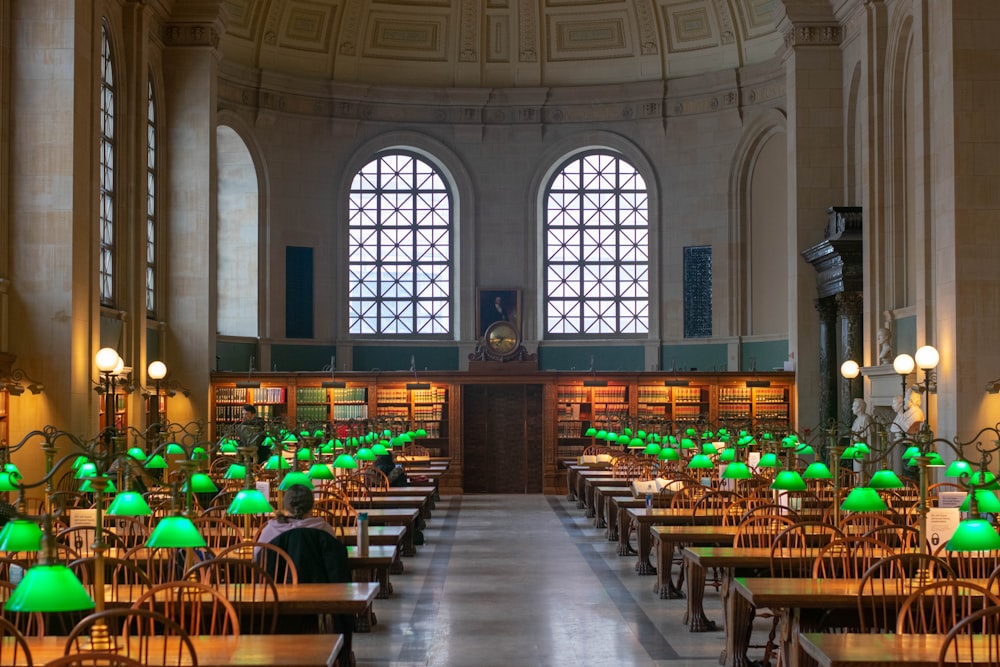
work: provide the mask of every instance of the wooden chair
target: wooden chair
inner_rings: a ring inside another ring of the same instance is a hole
[[[68,654],[45,663],[44,667],[143,667],[143,663],[115,653],[97,652],[84,652]]]
[[[91,628],[99,623],[107,627],[115,654],[127,657],[144,665],[155,667],[165,667],[185,665],[197,666],[197,655],[189,634],[176,622],[157,612],[146,609],[126,608],[117,608],[91,614],[83,619],[70,631],[65,644],[65,654],[82,653],[89,649]]]
[[[899,608],[896,628],[896,633],[945,634],[962,619],[979,610],[1000,604],[1000,599],[985,587],[973,582],[957,580],[944,580],[930,583],[915,590],[903,603]]]
[[[185,575],[185,578],[191,577],[219,591],[228,599],[235,599],[242,595],[249,596],[254,604],[240,605],[239,622],[241,631],[252,634],[274,634],[277,626],[279,601],[274,579],[265,569],[248,560],[237,558],[218,557],[195,564]]]
[[[384,493],[388,491],[390,487],[388,476],[378,468],[372,467],[366,469],[359,474],[365,479],[369,489],[369,493],[379,492]]]
[[[852,579],[859,578],[878,560],[897,553],[896,549],[874,538],[866,537],[851,537],[842,539],[836,539],[821,547],[814,561],[812,573],[813,578],[845,578]]]
[[[240,632],[239,618],[232,604],[220,593],[211,587],[201,583],[190,581],[175,581],[156,585],[140,595],[131,606],[135,609],[146,609],[159,612],[178,623],[189,635],[225,635],[238,636]]]
[[[150,588],[152,584],[148,576],[135,561],[110,557],[104,557],[104,583],[110,586],[112,597],[116,597],[120,588],[136,586],[143,590]],[[93,585],[97,558],[90,556],[71,561],[68,566],[77,576],[85,586]]]
[[[935,551],[935,555],[944,559],[952,568],[960,579],[986,579],[1000,566],[1000,550],[990,550],[965,552],[947,551],[945,543],[941,543]]]
[[[9,581],[5,580],[0,580],[0,616],[12,622],[23,635],[27,636],[36,636],[40,637],[45,635],[44,615],[40,612],[14,612],[1,610],[3,606],[9,598],[16,586]]]
[[[328,523],[332,526],[336,535],[343,535],[348,528],[355,528],[357,524],[357,512],[349,501],[329,497],[322,502],[317,502],[314,506],[313,511],[315,515],[324,517]]]
[[[722,517],[722,526],[737,526],[748,511],[767,503],[762,498],[752,497],[736,497],[733,501],[724,511]]]
[[[737,526],[737,531],[733,539],[733,548],[770,548],[771,543],[779,532],[793,525],[794,521],[782,515],[758,514],[746,516]]]
[[[772,577],[793,577],[802,575],[801,562],[807,560],[811,563],[814,559],[808,557],[811,550],[837,539],[844,539],[844,534],[837,528],[827,523],[816,521],[803,521],[784,528],[776,535],[770,545],[770,568]]]
[[[96,539],[95,528],[91,526],[75,526],[60,530],[56,535],[57,542],[67,545],[81,555],[93,553],[93,545]],[[130,547],[112,531],[105,528],[102,532],[102,541],[111,549],[115,549],[123,553]]]
[[[123,543],[126,549],[145,543],[150,534],[149,525],[139,517],[127,516],[113,516],[105,515],[103,519],[104,526],[115,534],[120,542]]]
[[[757,515],[777,516],[781,516],[788,519],[794,523],[796,523],[802,520],[797,512],[783,505],[779,505],[772,502],[765,502],[767,503],[758,504],[747,510],[740,521],[751,518]]]
[[[935,507],[941,492],[967,492],[967,490],[958,484],[950,482],[939,482],[928,486],[927,493],[928,503]]]
[[[215,558],[239,558],[243,560],[252,560],[258,564],[265,566],[265,570],[270,574],[276,583],[287,584],[298,584],[298,573],[296,565],[288,553],[279,547],[269,543],[253,541],[245,541],[220,551]]]
[[[906,525],[883,525],[873,527],[861,536],[864,537],[871,537],[879,540],[887,544],[895,549],[899,552],[912,551],[916,551],[918,547],[920,534],[918,529],[914,527]]]
[[[716,522],[721,525],[722,521],[722,516],[739,497],[734,491],[717,490],[705,493],[695,501],[692,512],[692,523],[695,525],[699,524],[698,517],[706,514],[714,514],[719,517]]]
[[[855,512],[842,517],[837,525],[844,534],[848,536],[863,536],[875,527],[900,525],[896,513],[859,512]]]
[[[953,667],[957,665],[1000,665],[1000,606],[993,606],[977,611],[958,622],[947,634],[939,652],[938,667]]]
[[[858,609],[858,623],[861,632],[891,632],[896,628],[897,608],[896,600],[910,595],[922,585],[936,579],[955,578],[955,574],[949,565],[940,558],[918,552],[897,554],[876,561],[862,576],[859,586]]]
[[[209,549],[157,548],[151,548],[140,545],[129,550],[122,556],[122,560],[133,560],[146,575],[153,586],[163,583],[179,580],[183,575],[184,571],[196,562],[213,556]]]
[[[0,617],[0,665],[23,665],[31,667],[33,663],[29,646],[25,637],[18,629],[13,622],[4,617]]]
[[[215,516],[200,516],[192,519],[192,522],[206,541],[208,548],[214,552],[221,550],[239,542],[243,539],[242,528],[231,520],[227,518]]]

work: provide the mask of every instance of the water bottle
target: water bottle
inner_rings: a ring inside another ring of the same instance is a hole
[[[653,493],[645,493],[645,506],[647,510],[653,508]]]
[[[369,547],[368,520],[368,512],[359,512],[357,516],[357,526],[358,548],[359,556],[364,557],[368,557]]]

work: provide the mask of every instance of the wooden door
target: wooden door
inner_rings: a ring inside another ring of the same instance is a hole
[[[477,384],[463,386],[463,488],[466,493],[542,493],[542,429],[543,395],[542,386],[530,384],[500,385]]]

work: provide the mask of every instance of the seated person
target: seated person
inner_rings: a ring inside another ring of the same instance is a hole
[[[408,482],[404,468],[400,465],[395,463],[393,455],[390,449],[385,455],[378,455],[374,463],[374,467],[384,473],[388,479],[390,487],[400,487],[407,486]]]
[[[284,493],[282,510],[263,527],[257,541],[274,544],[287,552],[297,568],[299,583],[338,583],[351,581],[351,574],[347,558],[347,548],[335,537],[333,528],[323,518],[311,515],[314,502],[312,491],[304,485],[297,484],[289,487]],[[351,655],[351,634],[354,628],[354,618],[350,615],[333,616],[333,632],[344,634],[345,655]],[[304,624],[302,618],[282,617],[279,621],[279,632],[317,632],[317,624]],[[273,553],[265,553],[264,559],[260,558],[262,550],[258,548],[255,552],[255,560],[263,560],[262,564],[267,571],[274,573],[277,567]]]

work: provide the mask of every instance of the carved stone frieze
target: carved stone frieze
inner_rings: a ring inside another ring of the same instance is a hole
[[[215,25],[187,23],[172,23],[164,26],[162,38],[165,45],[179,47],[201,46],[214,48],[218,47],[221,35]]]
[[[518,50],[520,62],[534,62],[538,61],[537,26],[538,3],[533,0],[518,0],[518,31],[519,41]]]
[[[843,33],[841,26],[833,24],[825,24],[821,25],[793,25],[784,32],[784,45],[789,48],[800,46],[835,46],[841,44]]]
[[[658,44],[657,29],[655,15],[651,6],[651,0],[635,0],[635,7],[640,46],[642,55],[655,55],[659,53]]]
[[[346,0],[344,4],[343,25],[340,34],[341,38],[341,42],[338,50],[341,55],[352,56],[356,54],[356,46],[358,38],[360,19],[363,7],[363,0]]]
[[[462,0],[461,5],[459,45],[460,43],[459,62],[474,62],[478,60],[478,51],[477,46],[480,42],[480,33],[479,29],[480,21],[479,4],[474,0]]]

